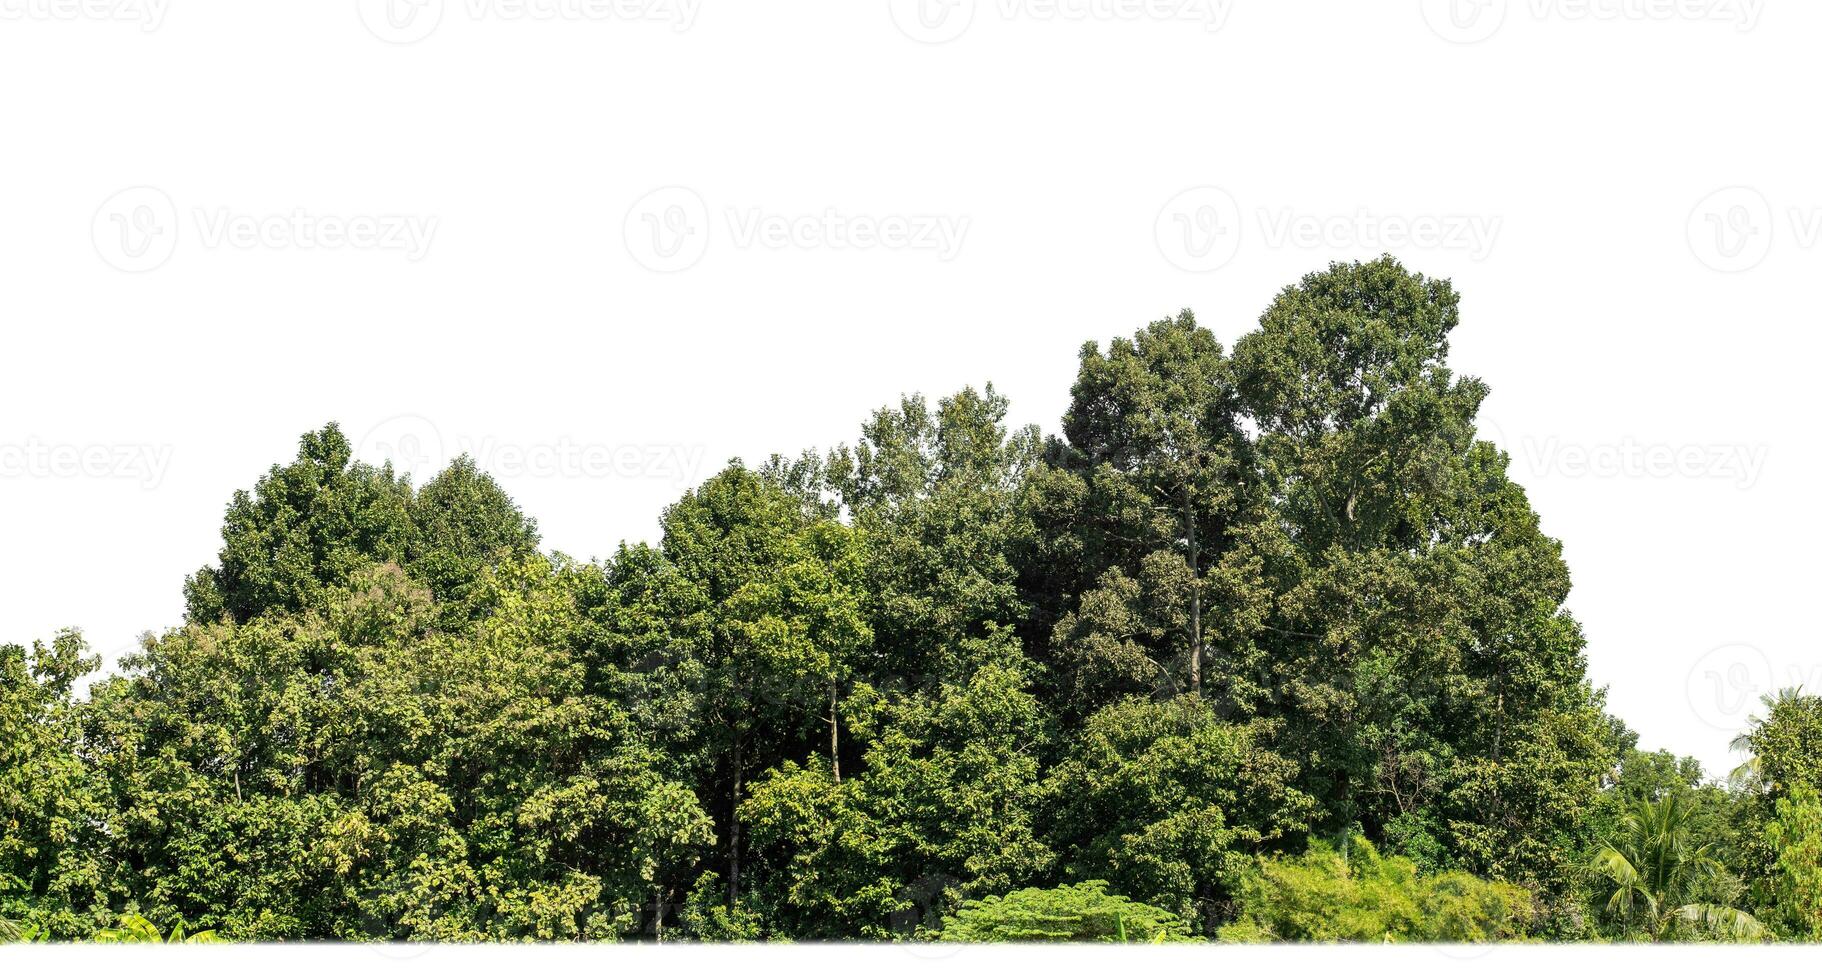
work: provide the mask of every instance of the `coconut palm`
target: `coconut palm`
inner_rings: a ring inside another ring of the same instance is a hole
[[[1762,758],[1767,739],[1767,722],[1779,716],[1781,707],[1790,706],[1792,710],[1806,698],[1799,685],[1782,689],[1773,694],[1761,695],[1761,702],[1766,709],[1765,716],[1754,715],[1749,717],[1747,729],[1730,741],[1730,749],[1735,752],[1748,754],[1746,759],[1729,774],[1729,785],[1735,792],[1756,793],[1769,791],[1771,776]]]
[[[1690,832],[1691,807],[1686,797],[1672,795],[1656,802],[1642,800],[1620,818],[1616,836],[1600,846],[1593,860],[1594,870],[1614,886],[1606,904],[1607,911],[1630,927],[1637,926],[1653,942],[1691,935],[1742,941],[1764,939],[1768,930],[1749,913],[1708,899],[1717,892],[1727,872],[1708,852],[1708,845],[1695,845]]]

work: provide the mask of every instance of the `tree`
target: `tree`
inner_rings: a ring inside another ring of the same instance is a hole
[[[103,921],[116,882],[105,830],[111,819],[106,789],[83,760],[81,706],[73,689],[79,678],[100,666],[79,634],[72,630],[60,633],[50,644],[0,645],[0,916],[23,919],[24,927],[67,938],[84,937]]]
[[[1822,786],[1822,696],[1804,694],[1800,688],[1788,688],[1762,697],[1765,715],[1750,718],[1747,730],[1732,742],[1734,750],[1749,753],[1748,760],[1734,772],[1734,779],[1744,789],[1777,798],[1799,785]]]
[[[685,607],[677,611],[690,675],[699,679],[695,703],[706,738],[695,785],[705,786],[726,848],[725,867],[730,906],[740,900],[745,842],[741,812],[749,774],[781,762],[809,743],[812,727],[821,728],[832,775],[839,773],[840,688],[873,640],[862,613],[862,539],[852,530],[806,510],[803,499],[735,463],[672,506],[664,516],[663,560],[678,576]]]
[[[1352,831],[1334,843],[1318,840],[1301,857],[1261,858],[1245,876],[1239,892],[1240,913],[1236,922],[1219,930],[1221,939],[1234,942],[1300,941],[1329,942],[1481,942],[1522,939],[1534,914],[1530,894],[1510,884],[1482,880],[1460,871],[1423,876],[1409,859],[1382,855],[1364,836]]]
[[[1616,837],[1602,842],[1595,855],[1593,867],[1612,887],[1604,908],[1620,925],[1655,942],[1685,934],[1700,934],[1735,940],[1755,940],[1767,934],[1764,926],[1753,916],[1726,903],[1739,888],[1727,881],[1725,870],[1704,845],[1691,840],[1689,804],[1680,796],[1671,796],[1657,802],[1640,801],[1620,819]]]
[[[1292,840],[1305,830],[1314,802],[1293,787],[1296,765],[1258,744],[1269,731],[1222,723],[1209,705],[1189,694],[1166,702],[1130,700],[1105,708],[1089,719],[1050,778],[1049,792],[1056,803],[1052,845],[1063,855],[1066,876],[1105,879],[1124,892],[1193,922],[1231,893],[1248,855]]]
[[[1474,419],[1488,388],[1475,378],[1456,378],[1446,366],[1450,332],[1459,324],[1459,296],[1448,282],[1409,273],[1393,259],[1333,265],[1282,291],[1231,359],[1241,410],[1256,430],[1257,467],[1271,506],[1241,542],[1270,600],[1232,663],[1239,674],[1225,686],[1250,693],[1249,710],[1286,721],[1280,749],[1307,762],[1301,786],[1327,806],[1329,830],[1359,820],[1371,834],[1389,833],[1421,852],[1450,853],[1457,867],[1560,887],[1573,874],[1570,862],[1603,774],[1612,768],[1599,696],[1587,685],[1581,630],[1562,608],[1570,582],[1559,544],[1544,535],[1522,489],[1508,479],[1508,456],[1475,436]]]
[[[202,568],[185,587],[190,621],[203,623],[226,617],[240,624],[267,612],[298,612],[319,603],[327,589],[347,583],[352,575],[374,562],[403,562],[412,538],[409,482],[394,476],[389,464],[378,467],[352,461],[352,449],[339,427],[333,423],[300,438],[298,459],[290,465],[273,467],[250,492],[237,491],[226,513],[219,565]]]
[[[1187,926],[1171,913],[1106,892],[1107,882],[1091,881],[1049,889],[1033,888],[967,902],[955,914],[946,918],[937,939],[943,942],[1180,942],[1190,940]]]
[[[1096,344],[1086,344],[1063,427],[1066,442],[1053,443],[1049,453],[1057,473],[1039,475],[1033,486],[1041,536],[1056,537],[1077,561],[1074,581],[1046,567],[1059,542],[1031,548],[1029,581],[1050,597],[1036,600],[1056,625],[1047,645],[1072,693],[1062,695],[1072,717],[1083,717],[1108,700],[1132,694],[1202,694],[1206,650],[1228,621],[1249,622],[1251,615],[1233,608],[1246,600],[1245,570],[1218,567],[1250,496],[1232,374],[1219,342],[1186,311],[1112,342],[1104,355]],[[1073,617],[1062,612],[1077,601],[1100,614]],[[1133,586],[1135,577],[1154,582],[1152,589]],[[1124,630],[1124,624],[1140,622],[1144,629]]]
[[[1822,942],[1822,799],[1815,789],[1805,784],[1797,784],[1786,797],[1776,802],[1774,820],[1765,827],[1766,845],[1776,856],[1776,874],[1771,880],[1770,890],[1774,898],[1777,919],[1787,937],[1808,942]]]
[[[906,694],[860,686],[844,707],[856,744],[864,746],[857,772],[837,783],[827,771],[787,762],[756,781],[741,813],[752,829],[754,896],[783,934],[803,938],[885,938],[930,928],[959,902],[999,892],[1046,875],[1055,859],[1044,834],[1039,755],[1044,729],[1041,708],[1028,689],[1023,659],[1008,630],[988,640],[969,643],[949,659],[972,659],[977,666],[961,680]]]

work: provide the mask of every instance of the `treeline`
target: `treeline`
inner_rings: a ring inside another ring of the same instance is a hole
[[[0,937],[71,939],[209,931],[233,940],[1103,939],[1378,940],[1822,939],[1822,699],[1789,692],[1744,739],[1754,761],[1725,787],[1667,753],[1643,753],[1586,679],[1583,634],[1564,608],[1570,574],[1496,446],[1475,437],[1486,386],[1445,366],[1458,294],[1389,260],[1333,266],[1285,289],[1230,352],[1186,312],[1100,346],[1086,344],[1059,436],[1006,427],[1007,402],[990,387],[880,409],[849,446],[723,470],[664,511],[661,538],[591,563],[542,552],[535,523],[465,458],[423,486],[359,460],[335,425],[304,436],[296,461],[274,467],[228,506],[219,560],[186,582],[187,618],[85,690],[97,663],[75,632],[0,656]]]

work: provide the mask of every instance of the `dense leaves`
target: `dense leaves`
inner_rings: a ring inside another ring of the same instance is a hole
[[[459,459],[421,487],[354,453],[334,424],[302,437],[298,453],[228,503],[218,560],[185,583],[186,618],[103,678],[75,632],[0,656],[0,938],[548,940],[948,939],[1481,941],[1531,936],[1635,939],[1820,937],[1822,699],[1789,692],[1741,742],[1755,758],[1725,790],[1684,760],[1640,751],[1586,680],[1582,631],[1565,609],[1569,572],[1499,450],[1474,429],[1487,386],[1446,366],[1460,301],[1451,286],[1386,260],[1333,266],[1286,288],[1230,350],[1187,311],[1083,350],[1059,435],[1008,426],[1008,402],[990,386],[880,408],[849,444],[749,467],[736,460],[664,511],[660,537],[590,564],[540,552],[536,526],[472,460]]]

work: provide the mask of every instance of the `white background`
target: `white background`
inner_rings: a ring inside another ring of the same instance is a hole
[[[1493,386],[1485,418],[1571,564],[1595,678],[1644,741],[1729,767],[1726,743],[1766,689],[1822,677],[1813,556],[1822,552],[1812,380],[1822,205],[1815,71],[1822,5],[1776,0],[1481,0],[1372,2],[938,0],[879,2],[396,0],[264,3],[192,0],[0,0],[0,627],[0,640],[25,642],[75,624],[110,658],[181,618],[181,579],[214,556],[223,506],[314,427],[337,419],[373,462],[391,455],[421,476],[467,449],[541,522],[547,545],[586,559],[654,532],[659,509],[723,463],[851,440],[866,413],[902,393],[993,382],[1013,399],[1015,419],[1056,429],[1079,349],[1188,306],[1230,346],[1282,286],[1330,261],[1393,252],[1416,270],[1453,279],[1466,298],[1451,363]]]

